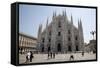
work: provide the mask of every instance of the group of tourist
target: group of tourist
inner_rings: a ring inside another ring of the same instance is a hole
[[[31,51],[27,53],[26,56],[26,63],[31,62],[32,62],[32,60],[34,57],[32,51]]]
[[[28,63],[33,61],[32,60],[34,57],[33,53],[31,52],[33,51],[31,51],[27,53],[26,56],[26,62],[24,63]],[[48,54],[48,59],[55,59],[56,53],[54,52],[48,52],[47,56]],[[71,54],[69,60],[74,60],[75,59],[73,54]],[[84,56],[84,52],[82,52],[82,56]]]
[[[48,52],[48,59],[52,59],[53,58],[54,60],[55,56],[55,52]]]

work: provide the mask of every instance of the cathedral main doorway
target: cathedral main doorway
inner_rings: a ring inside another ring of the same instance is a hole
[[[60,52],[61,52],[61,46],[60,42],[57,46],[57,51]]]

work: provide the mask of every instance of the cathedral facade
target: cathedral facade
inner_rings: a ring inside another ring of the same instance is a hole
[[[42,28],[42,24],[39,25],[38,34],[38,40],[37,44],[38,43],[37,49],[40,53],[41,52],[47,53],[51,51],[51,52],[60,53],[74,52],[79,51],[83,51],[84,49],[84,41],[83,32],[82,23],[80,19],[78,22],[78,28],[76,28],[73,24],[73,19],[71,15],[71,20],[69,21],[66,14],[66,11],[63,11],[62,14],[56,15],[56,13],[53,13],[52,20],[49,25],[48,22],[48,18],[47,21],[46,27],[43,31]]]

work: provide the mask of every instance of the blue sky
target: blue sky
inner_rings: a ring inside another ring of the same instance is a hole
[[[19,8],[19,32],[24,33],[30,35],[34,37],[37,37],[38,30],[39,26],[39,24],[42,24],[43,25],[43,29],[44,29],[46,25],[47,17],[49,20],[49,24],[53,15],[53,12],[56,12],[57,16],[58,14],[62,14],[62,11],[66,10],[66,13],[69,20],[69,22],[72,14],[73,17],[73,23],[77,28],[78,26],[78,20],[80,19],[82,20],[83,30],[84,36],[84,40],[87,44],[92,38],[92,37],[90,33],[91,31],[96,30],[96,16],[95,18],[96,14],[96,10],[94,9],[88,8],[84,8],[68,7],[60,7],[52,6],[54,7],[50,6],[46,6],[32,5],[20,5]]]

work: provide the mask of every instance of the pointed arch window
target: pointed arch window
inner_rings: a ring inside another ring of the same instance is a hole
[[[76,35],[75,40],[78,40],[78,37]]]
[[[71,39],[72,38],[68,37],[68,41],[71,41]]]
[[[61,21],[58,22],[58,26],[60,29],[61,25]]]
[[[44,44],[44,40],[45,40],[43,37],[42,41]]]
[[[71,33],[69,29],[68,32],[69,35]]]
[[[77,44],[76,47],[76,51],[79,51],[79,48]]]
[[[49,42],[51,42],[51,39],[49,37]]]
[[[61,36],[61,32],[58,32],[58,36]]]

